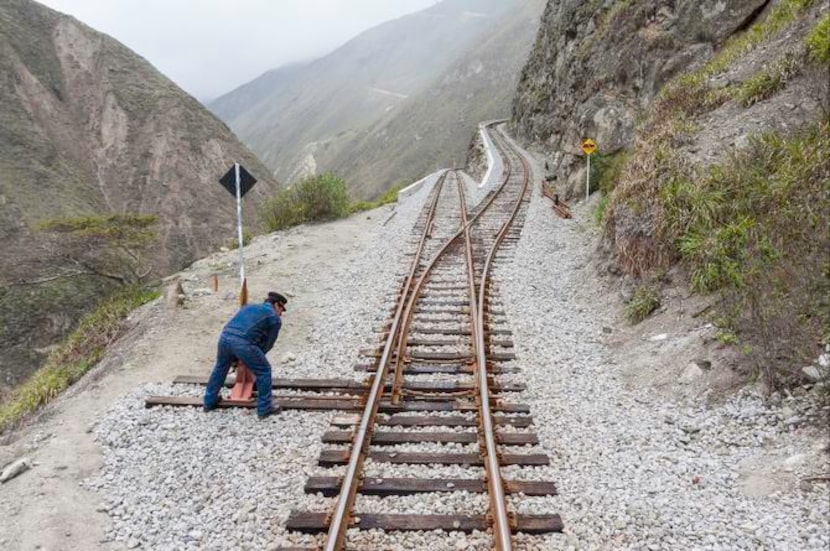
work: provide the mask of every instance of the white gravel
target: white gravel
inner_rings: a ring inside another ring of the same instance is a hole
[[[781,453],[783,471],[817,452],[784,423],[769,424],[766,420],[782,416],[764,404],[760,398],[747,389],[720,406],[707,405],[704,398],[683,404],[664,400],[646,391],[626,390],[614,358],[601,343],[602,327],[615,318],[611,298],[600,295],[590,262],[594,249],[590,214],[583,204],[574,209],[575,220],[562,220],[553,215],[548,202],[535,193],[513,263],[498,269],[516,345],[517,361],[506,364],[522,367],[522,373],[509,379],[529,385],[521,399],[530,405],[541,444],[553,460],[551,466],[532,469],[504,468],[505,477],[525,478],[530,475],[555,482],[560,495],[552,498],[526,498],[513,504],[521,512],[559,512],[564,519],[566,536],[545,536],[543,549],[830,549],[830,494],[827,483],[802,490],[795,486],[763,497],[749,497],[741,485],[742,470],[750,460]]]
[[[595,292],[588,262],[593,251],[592,236],[578,221],[589,215],[576,207],[576,220],[562,221],[535,192],[513,261],[496,268],[508,325],[512,330],[518,359],[501,365],[521,367],[521,374],[499,377],[502,382],[525,382],[529,388],[513,398],[530,406],[541,445],[506,450],[549,454],[549,467],[505,467],[504,478],[555,481],[559,496],[509,499],[514,512],[562,514],[566,534],[515,537],[516,549],[827,549],[830,545],[830,501],[826,484],[807,491],[782,491],[762,497],[750,498],[740,488],[740,469],[744,462],[767,452],[773,440],[798,475],[799,463],[791,458],[811,453],[788,425],[764,422],[777,414],[747,391],[722,405],[677,404],[635,391],[625,390],[613,359],[600,340],[601,328],[615,317],[608,300]],[[134,549],[273,549],[281,545],[318,544],[322,538],[284,532],[290,510],[329,511],[335,500],[302,493],[307,476],[342,474],[342,468],[322,469],[316,463],[332,413],[289,411],[260,423],[248,410],[204,413],[199,409],[143,408],[143,397],[153,394],[201,394],[200,387],[148,385],[125,397],[93,428],[106,456],[102,469],[83,484],[101,493],[101,506],[113,519],[106,539]],[[315,295],[314,307],[326,309],[348,294],[349,306],[315,327],[306,347],[295,351],[296,360],[280,364],[280,377],[349,377],[368,336],[390,313],[389,297],[410,258],[402,254],[432,181],[397,207],[397,215],[373,237],[377,246],[336,275],[335,282]],[[350,531],[349,544],[355,549],[491,549],[489,534],[440,533],[390,534]],[[358,503],[373,511],[420,511],[424,504],[443,512],[478,509],[487,502],[484,496],[459,493],[385,500],[362,496]],[[461,466],[411,467],[367,461],[368,477],[417,476],[479,477],[482,469]],[[475,445],[403,445],[386,447],[384,451],[439,448],[443,451],[475,451]],[[491,183],[497,180],[501,170],[493,170]]]

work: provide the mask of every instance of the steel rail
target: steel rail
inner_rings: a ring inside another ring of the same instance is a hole
[[[420,262],[420,256],[430,224],[426,224],[401,300],[398,304],[380,360],[372,386],[369,391],[360,424],[353,441],[352,452],[341,485],[338,501],[331,519],[324,549],[328,551],[340,551],[343,547],[350,518],[350,511],[356,496],[358,478],[368,449],[370,428],[377,414],[384,388],[393,346],[398,343],[394,383],[392,387],[393,403],[396,397],[400,400],[400,390],[402,385],[403,361],[406,345],[401,346],[401,341],[405,341],[414,312],[414,306],[428,277],[438,261],[451,246],[463,235],[464,231],[486,211],[508,183],[510,175],[509,169],[504,171],[504,179],[498,188],[487,200],[481,209],[451,237],[432,259],[413,286],[411,282]],[[504,492],[500,480],[500,474],[496,468],[500,489],[502,508],[504,508]],[[509,545],[509,524],[507,524],[507,536]],[[493,451],[495,449],[494,439],[491,438]],[[442,185],[448,173],[447,171],[441,181]],[[434,214],[434,202],[430,212]],[[482,319],[483,309],[478,315]],[[491,431],[492,437],[492,419],[490,419]]]
[[[399,404],[401,399],[405,352],[408,340],[407,330],[411,323],[415,303],[421,288],[433,265],[464,233],[467,227],[476,222],[489,208],[497,197],[505,188],[509,180],[509,169],[504,171],[504,179],[500,185],[487,199],[482,206],[458,231],[455,235],[450,238],[444,246],[435,256],[432,262],[416,284],[404,314],[406,321],[401,327],[401,334],[397,341],[398,347],[395,363],[395,368],[391,400],[394,405]],[[486,125],[489,127],[499,123],[499,121]]]
[[[477,340],[477,382],[479,394],[479,403],[482,433],[484,437],[486,450],[485,464],[487,476],[487,485],[491,503],[493,522],[495,546],[498,551],[508,551],[512,550],[511,531],[505,498],[504,485],[502,480],[498,458],[487,376],[487,364],[484,329],[485,298],[489,273],[496,253],[521,207],[529,183],[529,168],[525,159],[519,155],[525,169],[523,187],[515,206],[509,218],[501,227],[487,256],[479,284],[478,302],[482,307],[478,309],[476,323],[478,331],[474,333]],[[509,157],[506,154],[508,180],[511,168]]]
[[[366,455],[370,433],[379,407],[390,358],[404,306],[407,302],[406,297],[416,273],[427,238],[443,184],[449,171],[446,171],[436,184],[436,193],[428,214],[410,271],[404,284],[401,299],[396,309],[392,324],[364,410],[359,428],[354,438],[352,452],[347,469],[342,482],[337,504],[331,519],[324,549],[328,551],[338,551],[343,549],[352,507],[357,493],[358,480]]]

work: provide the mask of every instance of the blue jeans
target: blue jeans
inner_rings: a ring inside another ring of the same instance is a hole
[[[219,338],[216,363],[208,382],[204,397],[204,406],[209,409],[215,408],[219,400],[219,394],[233,360],[237,359],[246,365],[255,376],[255,384],[257,392],[257,413],[261,416],[266,414],[270,411],[272,403],[272,372],[271,367],[265,355],[259,347],[240,337],[223,333]]]

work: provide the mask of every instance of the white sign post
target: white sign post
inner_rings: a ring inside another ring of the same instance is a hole
[[[243,238],[241,190],[240,167],[239,163],[234,163],[236,200],[237,204],[237,227],[238,231],[239,253],[240,275],[240,285],[244,285],[245,279],[243,245]]]
[[[245,276],[243,247],[244,243],[242,220],[242,198],[253,186],[257,180],[242,166],[235,162],[233,166],[218,182],[236,197],[237,209],[237,230],[239,246],[240,281],[241,281],[240,302],[243,305],[247,303],[247,286]]]
[[[586,181],[586,202],[589,198],[590,182],[590,155],[586,155],[587,160]]]

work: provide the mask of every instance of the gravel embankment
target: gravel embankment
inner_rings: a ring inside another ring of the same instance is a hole
[[[773,449],[790,462],[785,465],[798,475],[802,459],[812,454],[787,424],[770,421],[778,415],[750,393],[742,393],[721,406],[679,405],[624,387],[613,359],[602,343],[602,327],[613,325],[613,307],[597,292],[589,265],[593,235],[579,220],[588,216],[577,207],[573,222],[556,219],[547,202],[534,194],[513,262],[500,267],[496,273],[514,340],[521,374],[500,377],[501,382],[525,382],[529,388],[515,398],[530,405],[541,444],[525,451],[549,453],[553,464],[543,468],[504,468],[505,477],[556,481],[559,496],[511,501],[522,513],[561,513],[567,534],[516,538],[517,549],[826,549],[830,544],[830,502],[826,483],[809,491],[784,491],[753,499],[742,493],[739,478],[742,464]],[[153,394],[199,394],[201,389],[150,384],[121,400],[94,429],[106,456],[101,472],[85,484],[101,494],[101,506],[114,521],[107,539],[137,549],[272,549],[281,545],[312,543],[320,538],[286,534],[283,527],[291,509],[328,511],[335,500],[303,495],[307,475],[340,473],[343,469],[323,469],[315,466],[332,413],[288,411],[264,422],[241,410],[206,413],[195,409],[143,408],[143,397]],[[403,273],[411,230],[430,186],[426,186],[397,207],[397,215],[372,238],[376,246],[332,277],[315,297],[315,306],[333,312],[313,330],[306,347],[296,351],[296,360],[280,363],[280,377],[348,377],[368,334],[390,313],[396,277]],[[439,534],[389,535],[366,533],[351,538],[364,549],[489,549],[491,541],[487,534],[459,535],[449,542]],[[396,498],[384,504],[377,498],[359,498],[365,511],[419,511],[426,505],[443,513],[486,505],[484,497],[447,494],[426,499]],[[368,476],[413,476],[414,469],[368,462]],[[477,476],[479,470],[460,467],[440,467],[447,476]],[[458,452],[475,448],[457,445]]]
[[[286,540],[283,526],[291,510],[318,510],[331,499],[315,503],[302,493],[307,475],[338,472],[316,467],[323,434],[333,413],[289,411],[262,423],[247,411],[231,410],[206,413],[194,408],[143,408],[146,395],[201,395],[199,386],[155,384],[144,386],[119,401],[93,429],[105,455],[102,471],[84,483],[101,494],[100,510],[110,514],[113,524],[105,540],[131,548],[162,549],[268,549],[291,543],[311,543],[313,538],[301,536]],[[422,204],[438,175],[396,209],[398,213],[384,226],[378,225],[362,258],[331,275],[307,307],[333,312],[311,331],[307,345],[279,363],[279,377],[355,377],[351,367],[359,358],[358,351],[391,310],[396,278],[404,271],[404,251]],[[193,296],[191,308],[209,308],[215,297]],[[273,354],[281,355],[279,340]]]
[[[745,390],[718,407],[699,403],[678,404],[663,400],[646,391],[629,391],[623,385],[619,367],[602,343],[602,326],[613,326],[614,314],[607,298],[601,295],[590,265],[594,236],[589,224],[562,220],[552,215],[548,202],[535,195],[513,263],[498,273],[514,333],[520,375],[502,380],[523,380],[529,386],[522,399],[530,404],[542,445],[553,459],[551,467],[538,470],[541,478],[556,480],[560,495],[552,499],[525,499],[518,505],[524,512],[559,512],[565,521],[567,536],[546,536],[542,549],[830,549],[830,495],[827,484],[801,490],[792,487],[764,497],[750,497],[742,491],[741,470],[755,459],[781,455],[780,471],[801,475],[808,458],[821,454],[783,421],[787,414],[767,407],[757,395]],[[583,204],[575,209],[575,220],[590,219]]]

